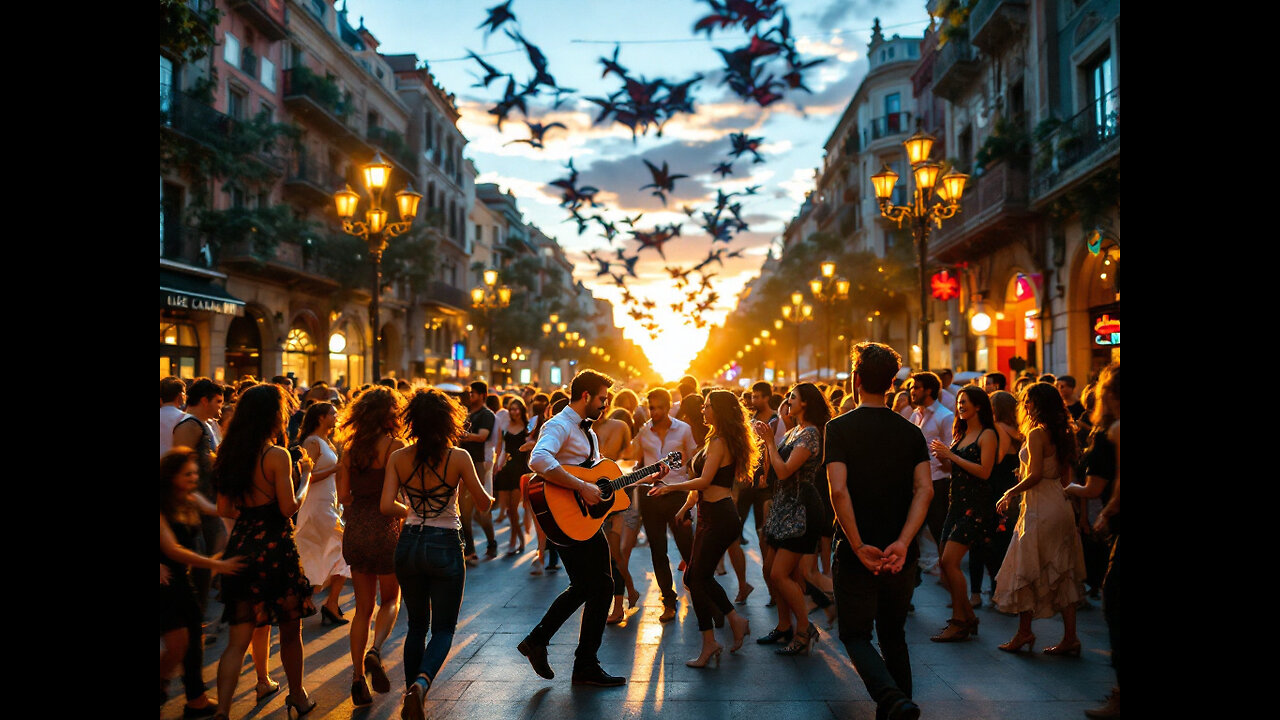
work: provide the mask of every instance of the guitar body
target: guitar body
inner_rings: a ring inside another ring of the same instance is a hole
[[[589,507],[577,492],[546,481],[539,475],[533,475],[527,485],[527,493],[537,521],[549,540],[558,545],[564,546],[589,539],[598,532],[608,514],[628,508],[632,502],[627,492],[612,489],[608,483],[624,475],[618,465],[612,460],[604,459],[591,468],[563,465],[563,469],[576,478],[597,485],[602,491],[602,501]]]

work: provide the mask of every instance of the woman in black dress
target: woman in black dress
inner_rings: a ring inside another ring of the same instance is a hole
[[[966,581],[959,565],[971,546],[985,545],[995,517],[989,480],[995,463],[999,440],[989,398],[984,391],[974,386],[966,386],[959,391],[953,427],[953,444],[949,447],[940,440],[933,439],[931,450],[940,461],[944,470],[951,472],[948,509],[941,535],[941,579],[952,598],[952,617],[945,628],[930,639],[936,642],[956,642],[977,635],[978,621],[966,592]]]
[[[1019,465],[1018,455],[1024,438],[1018,428],[1017,413],[1017,399],[1008,391],[995,391],[989,395],[999,443],[996,456],[997,460],[988,481],[991,488],[992,507],[1003,494],[1016,484]],[[981,607],[981,590],[984,567],[991,580],[991,593],[995,592],[995,580],[1011,540],[1016,519],[996,513],[993,520],[987,544],[970,547],[970,603],[974,608]]]
[[[306,500],[312,463],[305,452],[299,461],[300,481],[296,490],[292,478],[292,465],[289,450],[275,445],[275,439],[285,435],[288,407],[282,387],[269,383],[250,388],[237,403],[238,411],[219,450],[213,469],[213,482],[218,494],[219,514],[236,519],[224,554],[244,557],[248,563],[241,573],[223,578],[224,621],[230,625],[228,643],[218,666],[219,715],[227,717],[242,667],[255,627],[278,625],[281,658],[290,688],[284,704],[302,716],[316,708],[303,686],[302,618],[316,614],[311,583],[303,573],[290,519]]]
[[[526,543],[524,529],[519,520],[520,488],[520,477],[529,472],[528,461],[530,451],[522,451],[521,447],[527,442],[530,432],[526,406],[521,398],[511,398],[508,406],[509,422],[502,435],[503,448],[494,472],[494,489],[497,494],[499,508],[504,509],[510,522],[511,536],[507,558],[523,553]]]
[[[234,575],[244,567],[245,561],[235,557],[216,559],[193,552],[200,529],[200,514],[215,515],[215,507],[195,491],[199,481],[198,454],[190,448],[176,447],[160,458],[160,563],[166,578],[160,585],[160,630],[165,649],[160,660],[161,704],[166,700],[169,676],[180,661],[183,666],[183,682],[186,695],[183,717],[208,717],[216,712],[216,701],[207,697],[203,677],[202,616],[189,572],[189,567],[201,567],[225,575]]]

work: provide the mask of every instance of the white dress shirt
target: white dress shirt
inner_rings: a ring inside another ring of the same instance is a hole
[[[175,406],[166,404],[160,407],[159,411],[160,423],[160,456],[171,449],[173,445],[173,432],[176,425],[185,415],[184,411]]]
[[[545,474],[564,464],[581,466],[589,458],[595,461],[600,460],[599,441],[592,429],[584,430],[579,426],[583,418],[570,406],[566,406],[563,410],[546,421],[529,458],[529,468],[536,473]],[[589,443],[587,437],[588,433],[591,438]]]
[[[955,393],[945,388],[941,388],[938,400],[944,408],[950,411],[954,414],[956,407],[956,397]]]
[[[911,422],[921,428],[927,444],[931,444],[933,439],[938,439],[948,446],[952,445],[954,414],[935,400],[931,405],[923,408],[917,408],[910,417]],[[943,470],[941,462],[938,458],[933,456],[931,450],[931,473],[933,481],[946,480],[951,476]]]
[[[666,458],[670,452],[677,451],[681,453],[682,463],[680,468],[671,470],[664,482],[670,484],[689,480],[687,468],[698,448],[692,434],[692,428],[683,421],[670,417],[670,426],[666,433],[665,439],[660,438],[658,434],[653,428],[652,420],[645,422],[633,442],[639,443],[642,451],[641,465],[650,465]]]

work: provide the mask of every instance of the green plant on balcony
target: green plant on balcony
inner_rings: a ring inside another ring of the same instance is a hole
[[[969,36],[968,19],[973,7],[977,5],[977,0],[940,0],[935,10],[935,16],[941,20],[941,27],[939,31],[939,48],[950,41],[966,41]]]
[[[290,88],[291,94],[305,95],[314,100],[336,116],[345,117],[346,111],[343,101],[343,95],[336,82],[327,77],[321,77],[304,65],[300,65],[292,69],[291,73]]]
[[[1062,121],[1055,117],[1048,117],[1038,123],[1032,132],[1035,143],[1036,151],[1034,164],[1036,171],[1043,171],[1051,166],[1054,154],[1054,133],[1062,126]]]
[[[405,280],[414,292],[424,292],[438,275],[436,242],[420,221],[416,221],[410,231],[389,241],[383,255],[383,278],[384,288]],[[314,252],[323,273],[340,284],[343,295],[359,290],[367,293],[371,270],[366,243],[357,237],[338,232],[332,232],[325,234],[315,234]]]
[[[259,260],[266,260],[272,256],[277,245],[282,242],[300,242],[303,237],[313,234],[314,226],[312,222],[294,217],[293,207],[285,205],[276,205],[265,208],[232,208],[221,210],[198,208],[192,213],[197,229],[208,237],[216,257],[224,247],[242,248]]]
[[[985,140],[975,155],[975,174],[980,175],[989,165],[999,162],[1014,163],[1024,161],[1031,153],[1031,139],[1022,124],[1001,116],[996,122],[992,132]]]
[[[206,10],[197,10],[192,8],[188,0],[160,0],[160,48],[166,48],[186,62],[192,62],[207,56],[215,42],[214,29],[224,13],[210,3]]]
[[[404,137],[397,131],[391,129],[376,127],[371,127],[369,131],[370,139],[395,158],[403,161],[413,158],[413,153]],[[409,168],[416,172],[417,168]]]
[[[224,181],[223,187],[233,184],[254,186],[269,182],[278,175],[276,148],[282,138],[296,139],[301,135],[296,125],[273,122],[264,111],[250,120],[236,121],[224,115],[210,111],[208,115],[218,117],[217,121],[199,131],[199,145],[162,131],[160,137],[160,165],[162,170],[184,169],[196,178],[205,179],[218,178]],[[193,206],[210,208],[207,181],[194,184]]]

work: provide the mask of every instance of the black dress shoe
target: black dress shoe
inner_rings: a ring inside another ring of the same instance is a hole
[[[572,685],[586,685],[606,687],[621,686],[626,684],[627,678],[620,676],[611,676],[606,673],[597,662],[589,667],[581,668],[575,667],[572,677]]]
[[[547,661],[547,650],[545,645],[537,644],[526,637],[517,647],[520,653],[526,657],[537,674],[546,679],[554,679],[554,672]]]
[[[888,720],[918,720],[921,714],[921,709],[911,699],[903,697],[893,703],[889,708],[887,715]]]

